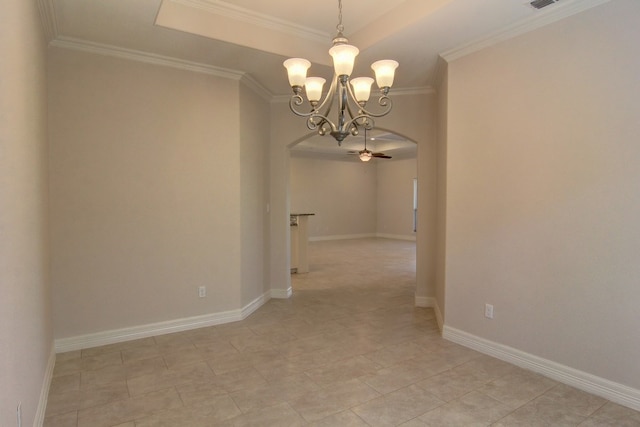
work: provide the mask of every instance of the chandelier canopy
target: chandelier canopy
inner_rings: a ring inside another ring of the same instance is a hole
[[[374,79],[369,77],[350,78],[359,48],[349,45],[343,34],[344,28],[342,22],[342,0],[338,0],[339,13],[338,17],[337,34],[329,51],[333,59],[334,75],[330,88],[324,99],[322,99],[323,86],[326,80],[320,77],[307,77],[307,71],[311,64],[308,60],[300,58],[290,58],[284,62],[293,94],[289,103],[291,111],[298,116],[307,118],[307,129],[316,130],[320,135],[331,134],[337,141],[339,146],[349,134],[354,136],[358,135],[360,127],[371,130],[374,125],[374,118],[386,116],[392,110],[392,100],[387,96],[393,83],[395,71],[399,63],[393,60],[382,60],[374,62],[371,66],[375,73],[376,81],[381,93],[377,103],[383,110],[374,114],[365,108],[370,96]],[[309,113],[298,109],[304,102],[302,92],[303,86],[311,109]],[[337,118],[334,122],[328,118],[334,103],[334,98],[337,98]]]

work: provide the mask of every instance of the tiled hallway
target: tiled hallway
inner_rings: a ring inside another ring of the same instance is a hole
[[[84,350],[58,355],[49,396],[45,426],[101,427],[180,426],[410,426],[640,426],[639,413],[439,338],[433,310],[414,307],[415,243],[381,239],[310,243],[311,273],[293,276],[294,296],[287,300],[271,300],[244,321]]]

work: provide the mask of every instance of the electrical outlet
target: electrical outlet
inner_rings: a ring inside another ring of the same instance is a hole
[[[22,417],[21,402],[19,402],[17,408],[17,414],[16,412],[17,420],[17,427],[22,427]]]
[[[198,289],[198,294],[200,298],[206,297],[206,287],[204,286],[200,286]]]
[[[485,317],[491,319],[493,319],[494,315],[494,309],[493,305],[489,304],[485,304]]]

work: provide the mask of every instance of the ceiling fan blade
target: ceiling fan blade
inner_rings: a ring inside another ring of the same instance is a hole
[[[372,153],[373,158],[374,157],[381,158],[391,159],[393,157],[383,154],[385,153]]]

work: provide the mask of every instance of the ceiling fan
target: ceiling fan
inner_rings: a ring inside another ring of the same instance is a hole
[[[365,126],[364,133],[364,149],[357,152],[355,151],[349,151],[348,154],[358,154],[361,161],[366,162],[370,160],[374,157],[378,158],[391,159],[392,157],[380,152],[375,153],[368,150],[366,145],[367,141],[367,130]]]

